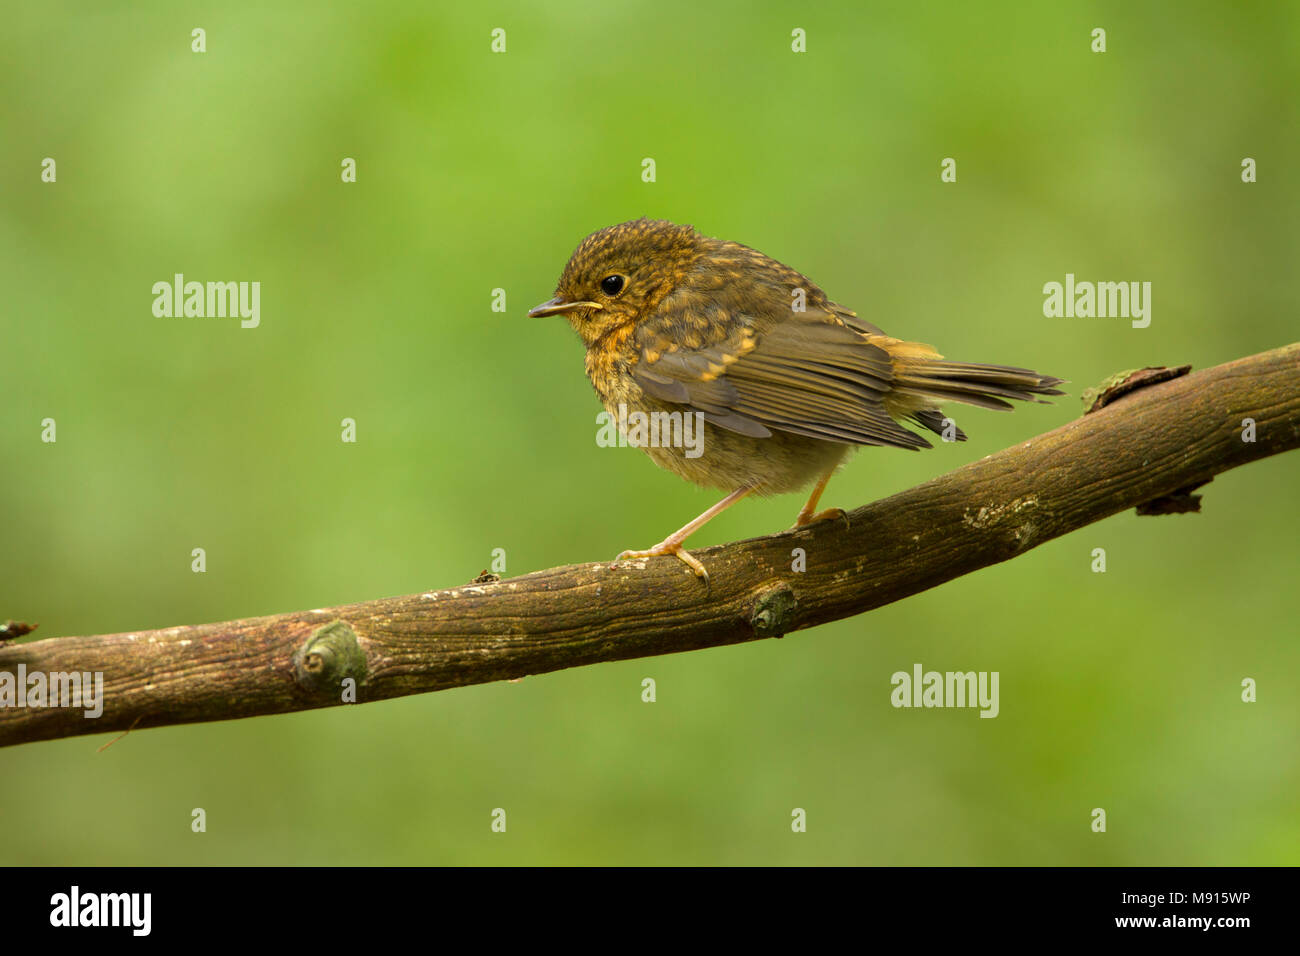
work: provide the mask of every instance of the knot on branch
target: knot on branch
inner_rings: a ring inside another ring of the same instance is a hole
[[[1196,489],[1210,482],[1210,477],[1179,489],[1168,495],[1157,498],[1136,507],[1136,514],[1140,516],[1162,515],[1200,512],[1201,495],[1191,493]]]
[[[1085,389],[1081,396],[1085,409],[1084,415],[1092,413],[1109,404],[1125,394],[1188,374],[1193,366],[1188,364],[1175,367],[1152,366],[1113,374],[1096,387]]]
[[[366,656],[359,644],[355,631],[345,621],[337,619],[314,631],[294,654],[294,672],[299,684],[312,692],[335,693],[344,679],[351,678],[359,684],[363,683],[367,672]]]
[[[797,600],[791,588],[783,582],[760,593],[755,603],[749,621],[756,635],[760,637],[780,637],[793,628]]]

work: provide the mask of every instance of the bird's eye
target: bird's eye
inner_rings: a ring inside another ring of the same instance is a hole
[[[624,288],[624,277],[617,274],[607,276],[601,280],[600,285],[603,292],[607,295],[611,297],[617,296]]]

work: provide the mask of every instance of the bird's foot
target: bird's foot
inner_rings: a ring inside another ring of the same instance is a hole
[[[846,528],[850,527],[850,520],[846,512],[840,508],[831,508],[815,513],[801,511],[797,517],[796,523],[790,530],[795,530],[819,521],[829,519],[843,519]]]
[[[709,576],[702,563],[683,548],[681,542],[670,537],[649,549],[643,550],[629,550],[621,552],[611,565],[611,569],[617,566],[618,562],[630,559],[670,555],[674,555],[691,569],[695,575],[707,582]]]

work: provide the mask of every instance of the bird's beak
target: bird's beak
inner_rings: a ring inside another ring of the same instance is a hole
[[[529,317],[540,317],[566,313],[583,309],[602,309],[603,307],[600,303],[588,301],[565,302],[561,297],[556,297],[533,308],[527,313]]]

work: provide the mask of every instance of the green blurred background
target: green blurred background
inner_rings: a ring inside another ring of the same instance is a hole
[[[586,232],[644,214],[682,221],[773,254],[894,335],[935,343],[950,358],[1027,365],[1070,379],[1070,398],[1007,415],[961,410],[971,442],[916,455],[867,449],[832,484],[826,503],[857,507],[1060,424],[1079,414],[1078,392],[1115,371],[1149,364],[1211,365],[1296,340],[1298,11],[1295,4],[715,4],[645,3],[307,4],[9,4],[0,41],[0,342],[6,386],[0,394],[0,616],[41,622],[36,637],[125,631],[327,606],[466,582],[505,548],[510,576],[647,546],[716,500],[628,450],[600,449],[580,345],[562,320],[526,320]],[[108,734],[0,750],[0,864],[455,863],[1275,864],[1300,862],[1296,459],[1285,455],[1216,478],[1200,515],[1147,520],[1126,513],[899,604],[782,640],[595,667],[357,707],[134,733],[98,754]],[[1000,671],[1002,715],[892,709],[889,676],[913,665]],[[151,285],[178,271],[196,280],[260,280],[262,323],[153,317]],[[1043,283],[1079,279],[1152,281],[1153,322],[1043,318]],[[800,498],[751,501],[719,517],[695,542],[710,544],[787,527]],[[358,183],[340,183],[341,158],[357,158]],[[1241,678],[1258,680],[1259,703],[1240,702]],[[957,184],[940,183],[940,160],[957,158]],[[1108,833],[1090,832],[1091,808],[1108,810]],[[490,833],[492,808],[508,810],[508,833]],[[40,442],[42,418],[57,419],[58,444]],[[807,809],[808,833],[791,833],[791,808]],[[338,440],[343,417],[357,419],[357,444]],[[38,180],[45,156],[58,160],[56,185]],[[207,810],[208,833],[190,832],[191,808]],[[640,702],[642,678],[657,679],[658,703]],[[1089,571],[1094,547],[1108,550],[1108,573]],[[1258,183],[1240,181],[1245,156],[1259,161]],[[207,30],[207,53],[191,53],[191,28]],[[808,53],[790,52],[792,28],[806,29]],[[207,573],[190,572],[193,547],[207,549]],[[507,30],[507,53],[489,52],[495,27]],[[1101,26],[1109,51],[1090,52],[1090,30]],[[641,182],[642,158],[657,160],[657,182]],[[507,290],[507,314],[489,308],[496,287]]]

